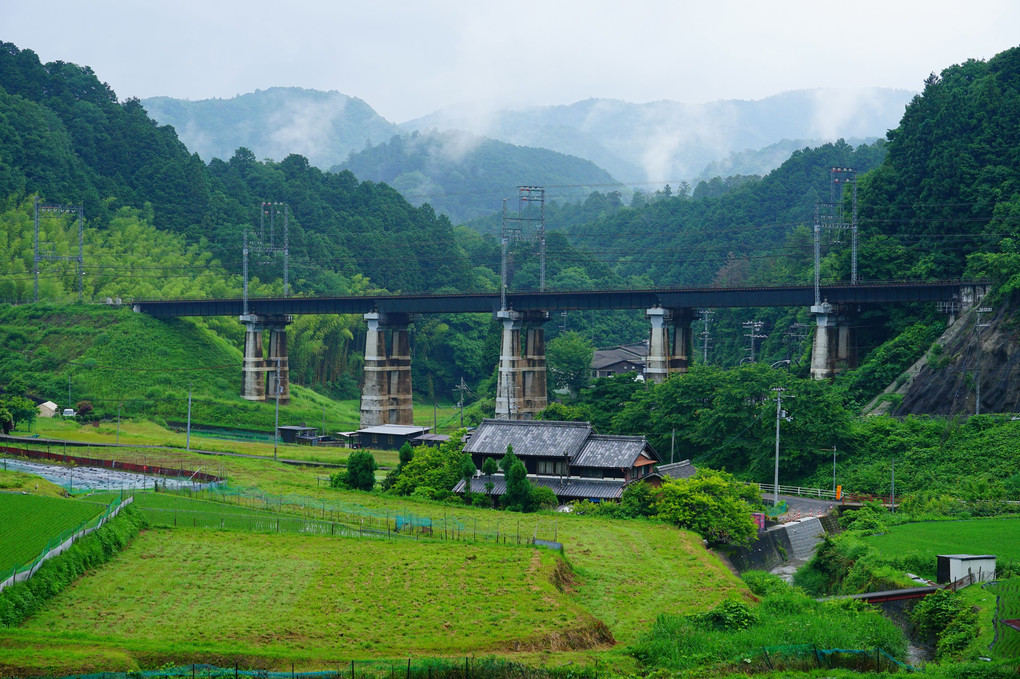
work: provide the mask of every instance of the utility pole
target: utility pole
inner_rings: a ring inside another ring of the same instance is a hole
[[[859,284],[858,265],[858,217],[856,172],[853,168],[841,167],[832,167],[830,174],[830,199],[828,203],[815,203],[814,242],[815,307],[821,305],[820,286],[820,232],[823,228],[850,232],[851,248],[851,261],[850,284],[855,285]],[[851,204],[849,216],[843,208],[846,185],[851,187]]]
[[[891,476],[891,496],[890,509],[891,513],[895,513],[895,458],[893,458],[891,462],[892,463]]]
[[[507,310],[505,295],[508,283],[507,260],[510,241],[537,241],[538,245],[540,271],[539,276],[540,291],[544,291],[546,284],[546,254],[544,201],[545,203],[545,188],[537,186],[518,186],[517,214],[513,217],[507,210],[507,199],[503,200],[503,206],[501,286],[503,293],[501,299],[501,310]],[[535,223],[535,236],[524,235],[524,224]],[[536,217],[533,208],[534,204],[538,204],[538,213]]]
[[[460,385],[454,389],[460,392],[459,402],[460,414],[460,427],[463,428],[464,424],[463,416],[465,396],[469,390],[462,376],[461,378]]]
[[[768,336],[760,333],[760,331],[764,324],[762,321],[754,321],[746,321],[741,324],[749,331],[744,336],[749,338],[750,344],[749,350],[750,354],[750,362],[755,363],[755,340],[765,338]]]
[[[708,350],[710,339],[710,321],[714,311],[711,309],[702,309],[701,314],[704,326],[701,335],[703,342],[703,362],[706,366],[708,363]]]
[[[281,361],[280,357],[276,357],[275,399],[276,403],[275,407],[274,442],[274,463],[277,459],[277,450],[279,434],[279,399],[282,388],[280,382],[280,369]]]
[[[116,443],[119,444],[120,423],[121,419],[121,412],[122,402],[118,402],[117,430],[116,439]]]
[[[837,448],[835,443],[832,448],[833,458],[833,493],[837,492],[836,491],[836,456]]]
[[[44,260],[59,261],[76,261],[78,285],[78,304],[83,301],[83,205],[50,205],[40,204],[38,196],[35,196],[34,204],[34,302],[39,303],[39,263]],[[44,212],[61,214],[68,213],[77,215],[78,237],[78,255],[57,255],[52,242],[40,242],[40,215]],[[46,251],[41,250],[42,245],[48,246]]]
[[[249,244],[248,231],[244,230],[243,251],[243,307],[244,315],[248,315],[248,256],[252,252],[268,255],[282,254],[283,264],[283,297],[289,296],[289,212],[287,203],[267,201],[261,204],[259,230],[254,243]],[[281,233],[277,235],[277,222],[282,222],[280,229]],[[268,260],[259,263],[267,264]]]
[[[192,385],[189,383],[188,410],[187,424],[186,445],[186,451],[190,453],[190,427],[191,421],[192,399]]]
[[[780,422],[784,420],[788,422],[792,421],[792,417],[789,417],[786,411],[782,409],[782,395],[785,390],[783,387],[778,387],[771,390],[777,393],[777,405],[775,431],[775,460],[774,483],[774,506],[778,506],[779,502],[779,461],[780,439]],[[791,395],[786,398],[792,398]]]
[[[982,369],[982,358],[983,350],[981,340],[981,328],[989,327],[991,323],[982,323],[982,315],[992,311],[991,307],[978,307],[976,311],[975,331],[977,347],[977,374],[975,382],[975,415],[981,414],[981,391]]]

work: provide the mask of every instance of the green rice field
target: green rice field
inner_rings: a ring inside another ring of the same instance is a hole
[[[922,564],[930,565],[930,571],[918,574],[930,578],[934,577],[938,554],[996,554],[999,563],[1020,562],[1020,518],[996,518],[912,523],[889,527],[883,534],[863,538],[870,544],[880,551],[882,555],[891,558],[903,558],[914,554]]]
[[[0,575],[36,559],[46,547],[48,542],[62,533],[96,517],[104,511],[106,505],[101,503],[14,493],[0,493],[0,542]]]

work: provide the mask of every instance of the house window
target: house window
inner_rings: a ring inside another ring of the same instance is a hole
[[[537,473],[540,475],[567,475],[567,466],[564,461],[550,460],[538,460],[537,465]]]
[[[580,472],[580,476],[584,478],[603,478],[603,470],[598,468],[582,468]]]

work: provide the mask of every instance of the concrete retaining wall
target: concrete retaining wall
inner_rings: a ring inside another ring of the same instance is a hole
[[[808,518],[774,527],[759,534],[758,540],[749,547],[733,547],[726,551],[735,568],[741,572],[749,570],[770,570],[791,559],[806,560],[812,556],[815,547],[824,539],[826,532],[822,521],[815,517]]]

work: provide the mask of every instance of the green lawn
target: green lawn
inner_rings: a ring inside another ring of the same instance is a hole
[[[16,493],[0,492],[0,541],[0,574],[33,561],[46,547],[48,542],[67,530],[74,528],[104,512],[105,505],[99,503]]]
[[[917,574],[934,579],[938,554],[995,554],[999,563],[1020,561],[1020,517],[1014,518],[979,519],[912,523],[889,527],[883,534],[866,537],[865,541],[876,548],[884,557],[898,559],[914,556],[930,570]]]

